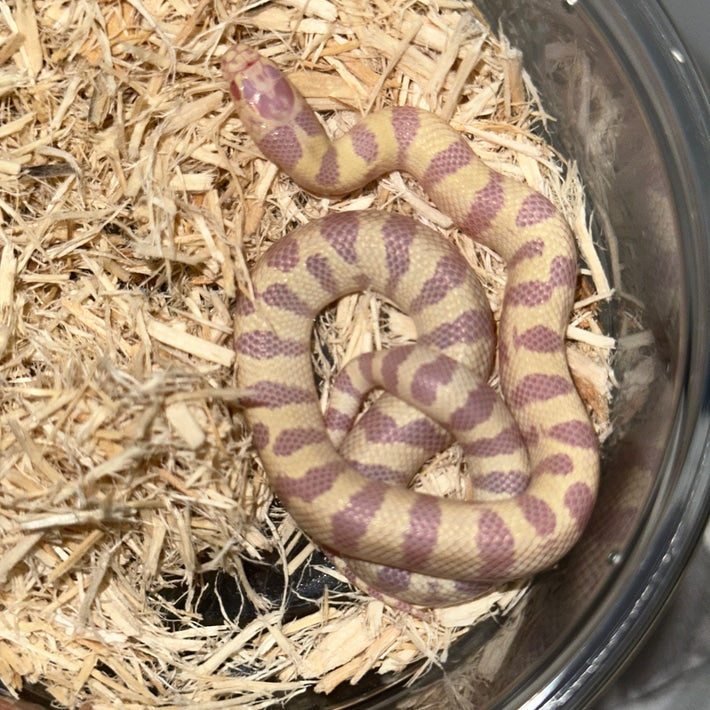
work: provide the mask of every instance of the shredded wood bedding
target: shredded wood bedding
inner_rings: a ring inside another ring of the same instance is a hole
[[[242,129],[219,74],[219,59],[234,38],[250,43],[286,69],[335,135],[346,131],[360,115],[386,105],[409,104],[436,111],[469,137],[476,153],[492,167],[532,184],[563,210],[574,230],[585,266],[569,335],[569,365],[602,439],[609,434],[609,404],[614,381],[609,359],[615,343],[600,327],[597,311],[612,292],[591,239],[585,194],[573,160],[564,161],[544,140],[548,121],[523,66],[523,58],[461,1],[293,0],[224,3],[190,2],[60,3],[0,3],[0,681],[16,697],[25,684],[40,684],[55,703],[67,706],[269,706],[310,688],[323,694],[372,672],[406,675],[409,681],[446,660],[450,645],[473,625],[493,615],[513,633],[529,581],[499,589],[473,602],[417,618],[393,611],[343,584],[274,500],[241,417],[233,373],[232,310],[237,290],[249,289],[249,266],[265,248],[295,226],[327,213],[333,201],[305,194],[262,156]],[[314,364],[324,384],[354,354],[412,338],[410,320],[369,293],[344,299],[318,322]],[[339,204],[339,208],[376,208],[410,213],[456,241],[484,283],[497,314],[506,272],[496,255],[460,237],[407,176],[393,174]],[[430,461],[416,485],[443,495],[463,490],[456,447]],[[479,671],[494,676],[505,654],[490,647]],[[313,575],[318,591],[308,603],[299,585]]]

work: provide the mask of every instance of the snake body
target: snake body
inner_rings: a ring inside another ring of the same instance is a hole
[[[450,242],[409,218],[371,211],[334,213],[299,228],[271,246],[252,271],[253,297],[240,296],[235,317],[237,376],[252,437],[275,492],[303,530],[338,559],[348,575],[370,593],[402,605],[440,606],[475,596],[489,586],[536,573],[556,563],[579,538],[597,497],[598,440],[569,374],[563,339],[573,301],[577,267],[574,241],[564,218],[543,195],[486,167],[454,129],[429,112],[404,106],[369,114],[338,140],[332,142],[301,95],[276,66],[249,47],[236,45],[225,53],[221,67],[243,124],[261,151],[309,192],[336,195],[352,192],[390,170],[404,170],[416,178],[433,201],[471,238],[494,249],[507,263],[508,275],[498,333],[499,374],[505,406],[487,384],[495,349],[494,331],[484,293],[462,256]],[[359,356],[338,375],[327,416],[323,417],[311,368],[313,319],[337,297],[367,288],[382,294],[414,319],[418,343]],[[406,487],[419,464],[455,438],[465,452],[474,492],[474,501],[449,500],[416,492]],[[363,394],[377,386],[387,392],[354,424]]]

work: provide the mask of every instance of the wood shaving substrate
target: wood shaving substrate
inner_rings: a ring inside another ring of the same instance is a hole
[[[261,156],[241,127],[219,72],[219,59],[234,38],[248,42],[286,69],[335,135],[347,130],[361,114],[388,104],[414,105],[440,113],[471,140],[475,152],[491,166],[539,189],[567,214],[586,266],[569,334],[570,365],[602,438],[607,434],[613,341],[602,333],[595,316],[610,290],[589,236],[584,194],[573,162],[563,163],[541,136],[547,123],[518,53],[493,34],[464,2],[343,1],[86,3],[24,2],[0,4],[0,678],[13,696],[27,683],[40,684],[59,705],[150,707],[206,703],[267,707],[310,686],[323,693],[370,672],[408,671],[410,680],[446,659],[448,647],[471,625],[496,613],[502,622],[516,603],[524,604],[526,582],[496,591],[470,604],[414,619],[356,592],[325,595],[305,617],[283,620],[285,602],[270,606],[250,587],[242,561],[274,555],[285,574],[298,576],[312,548],[297,545],[300,534],[274,501],[240,414],[234,381],[231,313],[238,290],[248,288],[248,267],[266,247],[296,225],[335,210],[372,207],[412,214],[456,240],[485,284],[497,313],[505,272],[496,256],[459,237],[409,178],[394,173],[346,201],[307,196]],[[318,366],[326,377],[354,354],[411,337],[411,322],[369,294],[345,299],[320,322]],[[256,617],[204,625],[196,610],[205,574],[218,571],[236,578]],[[455,450],[436,458],[418,485],[445,494],[461,489]],[[178,604],[162,591],[179,583],[185,590]]]

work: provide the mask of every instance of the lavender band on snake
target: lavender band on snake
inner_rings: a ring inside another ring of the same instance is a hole
[[[410,107],[391,108],[365,117],[343,137],[332,142],[302,96],[274,65],[247,46],[231,47],[221,65],[244,126],[263,153],[305,189],[321,195],[340,195],[356,190],[389,170],[404,170],[418,180],[437,207],[449,215],[466,235],[500,253],[509,270],[498,331],[498,360],[503,401],[487,384],[495,354],[495,334],[487,300],[474,274],[452,243],[409,218],[373,211],[336,213],[298,228],[271,247],[252,269],[253,298],[239,297],[235,322],[238,382],[253,440],[276,494],[304,531],[334,556],[348,576],[366,591],[397,605],[441,606],[474,597],[491,585],[533,574],[554,565],[579,538],[595,502],[599,475],[598,440],[569,374],[563,339],[573,301],[577,269],[574,239],[561,213],[539,193],[486,167],[454,129],[431,113]],[[414,319],[418,343],[358,357],[337,378],[329,410],[324,418],[313,379],[310,344],[314,317],[340,296],[367,289],[381,294]],[[407,486],[420,464],[455,440],[463,446],[474,491],[474,501],[449,500],[415,492]],[[353,425],[363,393],[378,386],[386,393]]]

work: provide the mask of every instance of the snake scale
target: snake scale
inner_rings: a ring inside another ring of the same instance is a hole
[[[563,339],[574,296],[577,266],[573,237],[563,217],[543,195],[485,166],[457,131],[428,111],[400,106],[368,115],[338,140],[331,140],[302,96],[274,64],[246,45],[234,45],[223,55],[222,70],[242,123],[261,151],[306,190],[323,195],[343,195],[392,170],[404,170],[416,178],[436,205],[470,238],[495,250],[506,262],[508,274],[498,332],[499,374],[503,400],[488,386],[496,345],[491,313],[481,287],[455,245],[410,218],[376,211],[337,212],[296,229],[269,248],[252,270],[253,295],[238,298],[235,320],[237,379],[253,441],[277,496],[305,532],[332,555],[349,578],[371,594],[403,608],[441,606],[475,597],[492,585],[530,575],[554,565],[580,537],[597,496],[599,461],[597,438],[568,371]],[[323,416],[312,369],[312,330],[315,316],[341,296],[365,289],[381,294],[414,319],[418,341],[355,357],[336,377],[328,411]],[[445,499],[413,491],[408,485],[421,463],[454,440],[461,443],[474,494],[472,501]],[[386,391],[356,422],[363,396],[375,387]]]

